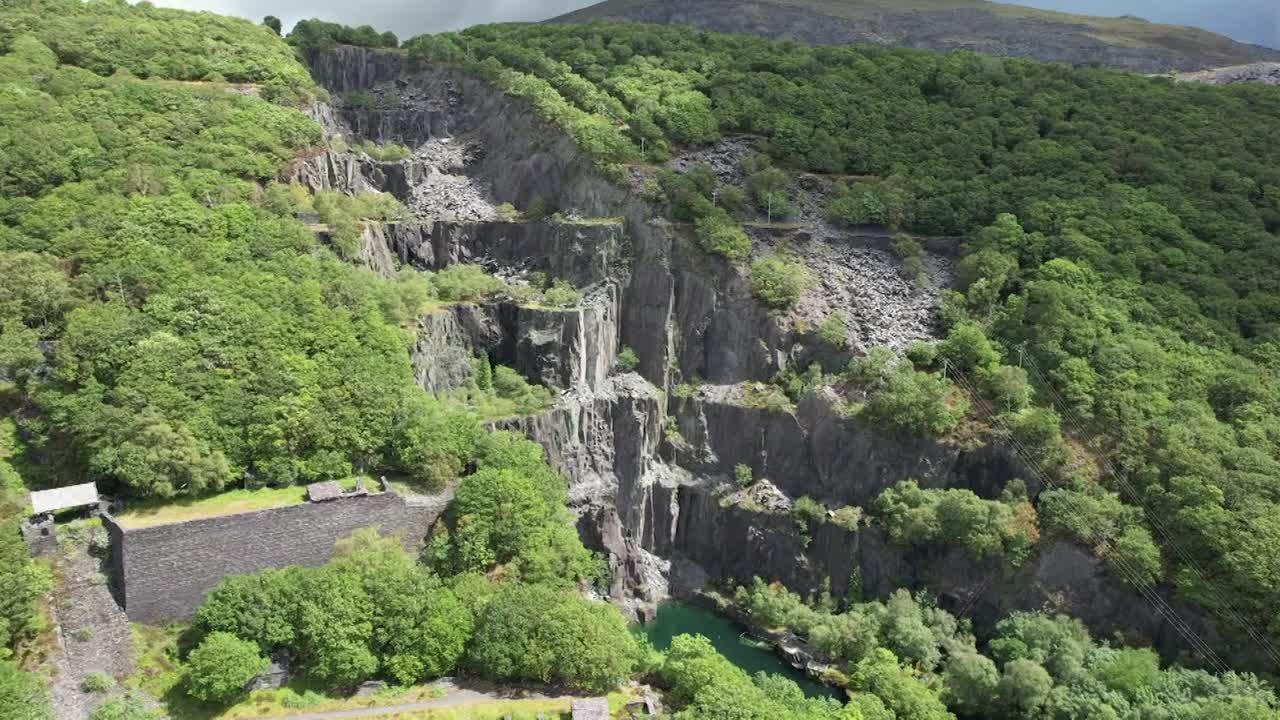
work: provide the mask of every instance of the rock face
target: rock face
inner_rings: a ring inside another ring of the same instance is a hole
[[[452,69],[426,67],[397,75],[378,51],[340,48],[335,56],[313,55],[314,74],[337,94],[362,91],[395,108],[388,118],[367,107],[342,112],[365,114],[353,127],[376,128],[415,148],[436,141],[434,125],[450,128],[452,142],[478,149],[465,164],[466,178],[492,200],[526,208],[536,197],[553,201],[573,222],[527,222],[430,220],[381,226],[366,233],[371,268],[381,273],[398,263],[433,271],[457,262],[477,262],[500,274],[539,271],[569,280],[586,293],[578,308],[554,309],[506,304],[449,306],[420,318],[413,360],[421,385],[441,393],[467,382],[471,360],[479,351],[562,393],[552,409],[494,424],[535,438],[567,480],[583,541],[606,556],[612,571],[611,599],[641,618],[665,596],[714,583],[745,582],[757,574],[809,593],[828,579],[839,593],[856,577],[865,597],[882,597],[902,585],[930,590],[950,609],[974,619],[981,634],[1006,612],[1054,607],[1079,615],[1097,632],[1130,631],[1173,656],[1181,647],[1172,625],[1129,588],[1116,581],[1090,553],[1064,540],[1046,539],[1037,555],[1016,571],[970,560],[956,549],[896,547],[874,526],[848,532],[829,523],[814,529],[807,543],[787,510],[791,498],[807,495],[832,505],[869,503],[883,488],[909,478],[931,487],[964,487],[991,498],[1012,478],[1033,479],[1015,455],[995,445],[978,448],[889,436],[841,416],[828,392],[806,397],[792,413],[751,407],[741,400],[740,385],[813,360],[842,363],[848,353],[825,358],[812,332],[796,329],[806,317],[773,314],[753,299],[741,270],[698,249],[687,227],[663,221],[638,191],[605,181],[562,132],[540,123],[528,106]],[[843,288],[816,288],[799,306],[849,312],[855,342],[904,344],[930,335],[937,290],[948,282],[953,242],[926,243],[928,283],[914,288],[896,273],[886,232],[866,228],[841,234],[809,233],[799,254],[820,274],[838,274]],[[350,192],[366,184],[401,195],[412,192],[413,175],[361,160],[351,172],[323,161],[301,176]],[[731,478],[736,464],[748,464],[775,500],[742,503]],[[1178,606],[1204,636],[1224,640],[1194,608]],[[631,347],[639,360],[633,372],[617,368],[618,352]],[[402,114],[410,106],[437,117],[422,124]],[[706,381],[695,394],[676,387]],[[364,56],[371,68],[351,69]]]
[[[1075,64],[1095,64],[1147,73],[1186,70],[1266,60],[1280,60],[1280,51],[1243,43],[1199,29],[1149,23],[1138,18],[1097,18],[1042,11],[1010,5],[995,9],[988,3],[963,0],[922,3],[889,3],[876,0],[851,0],[837,4],[810,0],[659,0],[651,1],[609,0],[556,18],[551,22],[584,22],[607,19],[690,26],[718,32],[757,34],[771,38],[834,45],[864,43],[945,51],[964,49],[999,56],[1022,57]]]
[[[1232,84],[1242,82],[1250,82],[1269,85],[1280,85],[1280,62],[1259,62],[1243,65],[1225,67],[1195,72],[1179,73],[1175,76],[1179,81],[1190,82],[1199,82],[1214,85]]]

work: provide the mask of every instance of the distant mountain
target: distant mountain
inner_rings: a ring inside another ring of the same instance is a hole
[[[609,0],[554,18],[551,22],[586,22],[603,18],[665,24],[681,24],[721,32],[748,33],[820,44],[866,43],[943,50],[967,49],[992,55],[1025,57],[1076,64],[1097,64],[1147,73],[1194,70],[1267,61],[1280,61],[1280,51],[1243,43],[1197,28],[1152,23],[1136,17],[1096,17],[1068,14],[978,0]]]

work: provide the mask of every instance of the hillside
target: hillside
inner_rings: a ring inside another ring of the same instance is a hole
[[[493,25],[397,42],[356,29],[314,23],[289,40],[251,22],[113,1],[11,0],[0,20],[0,718],[27,720],[194,720],[334,711],[436,697],[452,677],[536,690],[558,704],[455,708],[461,717],[561,714],[565,691],[621,704],[657,694],[675,718],[983,720],[1110,717],[1280,720],[1270,678],[1280,666],[1280,298],[1280,89],[1258,85],[1212,87],[1095,68],[898,48],[814,46],[640,23]],[[711,641],[685,635],[660,648],[639,644],[628,627],[671,598],[698,600],[779,649],[833,691],[810,695],[788,676],[751,674]],[[30,517],[25,491],[92,481],[111,501],[99,517]],[[284,688],[250,689],[252,680],[282,656],[295,674]]]
[[[552,22],[585,22],[604,19],[686,25],[719,32],[751,33],[773,38],[823,44],[865,43],[946,51],[964,49],[1000,56],[1028,57],[1046,61],[1109,66],[1147,73],[1198,69],[1280,59],[1280,51],[1242,43],[1198,28],[1158,24],[1131,17],[1106,18],[1067,14],[979,0],[847,0],[610,0],[555,18]]]

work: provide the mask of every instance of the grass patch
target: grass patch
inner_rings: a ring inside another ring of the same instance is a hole
[[[172,500],[140,503],[132,503],[126,511],[114,518],[124,528],[135,529],[187,521],[283,507],[302,503],[307,499],[305,486],[290,486],[279,488],[265,488],[250,490],[233,490],[201,498]],[[355,477],[340,481],[348,492],[355,489]],[[379,487],[375,481],[366,479],[366,488],[375,492]]]

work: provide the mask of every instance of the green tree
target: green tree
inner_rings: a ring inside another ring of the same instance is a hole
[[[475,377],[477,387],[483,392],[488,392],[493,390],[493,370],[487,352],[482,351],[475,363],[476,370]]]
[[[188,693],[198,699],[213,703],[226,704],[243,694],[249,682],[267,668],[269,661],[263,656],[255,643],[242,640],[227,632],[215,632],[208,635],[190,654],[187,659],[186,682]]]
[[[1016,659],[1006,664],[996,688],[1000,706],[1004,708],[1009,717],[1037,717],[1048,700],[1053,684],[1052,678],[1044,668],[1034,661],[1025,659]]]
[[[298,632],[302,649],[302,661],[308,675],[332,687],[350,687],[372,677],[378,668],[378,659],[371,650],[374,628],[369,614],[370,600],[358,576],[335,568],[327,568],[311,583],[311,593],[300,603]]]
[[[944,692],[943,696],[949,707],[968,716],[982,716],[989,712],[992,700],[996,695],[1000,675],[994,662],[985,656],[972,652],[965,652],[948,658],[943,676]]]
[[[477,620],[476,634],[467,652],[467,663],[478,674],[501,681],[524,680],[559,683],[596,692],[608,691],[629,676],[636,663],[639,651],[619,612],[611,606],[584,600],[568,592],[544,586],[513,586],[499,593],[485,606]]]
[[[732,261],[742,260],[749,256],[752,242],[742,229],[723,211],[716,211],[698,219],[696,225],[696,234],[704,250],[708,252],[720,255]]]
[[[838,311],[831,314],[819,324],[818,335],[822,341],[833,348],[844,349],[848,344],[848,322],[845,313]]]
[[[759,259],[752,263],[750,277],[752,293],[770,307],[777,309],[786,309],[795,304],[803,293],[813,284],[812,274],[802,262],[777,255],[771,255]]]
[[[917,718],[921,720],[953,720],[954,716],[948,712],[936,693],[899,664],[897,660],[889,650],[879,648],[858,662],[853,675],[853,684],[859,690],[876,696],[899,718]]]
[[[265,26],[269,28],[278,36],[282,35],[282,25],[280,19],[272,15],[268,15],[263,18],[262,23]]]

